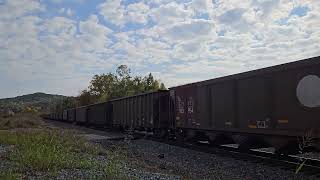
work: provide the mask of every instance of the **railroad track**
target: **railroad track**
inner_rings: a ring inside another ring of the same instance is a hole
[[[247,151],[249,152],[242,152],[236,149],[234,149],[226,147],[217,147],[217,146],[214,148],[218,149],[218,153],[223,153],[230,156],[230,154],[231,154],[233,158],[251,162],[260,163],[274,167],[278,167],[282,169],[291,171],[296,172],[296,171],[301,165],[301,168],[298,173],[303,173],[310,176],[315,176],[319,178],[320,178],[320,159],[315,159],[302,157],[294,155],[280,155],[272,153],[260,151],[252,150]],[[216,152],[217,154],[217,149]]]
[[[303,163],[304,163],[299,173],[302,173],[308,176],[314,176],[320,179],[320,159],[316,159],[296,156],[297,155],[278,155],[273,153],[261,151],[254,150],[250,150],[245,152],[241,151],[235,147],[229,146],[220,146],[216,145],[211,147],[208,143],[199,143],[201,142],[193,143],[180,143],[174,140],[166,140],[152,137],[152,134],[135,133],[131,131],[126,131],[125,133],[129,139],[137,138],[140,139],[145,139],[159,142],[160,143],[164,143],[170,145],[191,149],[196,151],[215,154],[226,157],[230,157],[236,160],[248,161],[249,162],[258,163],[273,167],[278,167],[285,170],[295,172],[298,167]],[[91,127],[88,129],[102,130],[95,128]]]
[[[300,166],[302,166],[298,172],[298,173],[302,173],[308,176],[313,176],[320,179],[320,159],[317,159],[302,157],[295,155],[281,155],[273,153],[254,150],[245,151],[240,151],[239,149],[231,147],[215,145],[216,146],[211,146],[208,144],[198,142],[196,143],[179,143],[173,140],[164,140],[155,138],[148,136],[141,137],[142,138],[180,147],[185,148],[191,149],[196,151],[215,154],[226,157],[230,157],[236,160],[249,161],[247,162],[258,163],[273,167],[277,167],[295,173]]]

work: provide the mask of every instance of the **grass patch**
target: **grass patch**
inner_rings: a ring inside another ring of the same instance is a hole
[[[4,172],[0,172],[0,179],[10,180],[14,180],[19,179],[21,178],[21,174],[17,173],[13,171],[8,171]]]
[[[97,162],[96,162],[90,158],[88,158],[90,154],[99,154],[101,150],[95,146],[89,146],[85,141],[80,138],[64,132],[56,131],[41,131],[35,132],[21,131],[17,132],[3,131],[0,134],[0,144],[14,145],[16,147],[9,154],[8,158],[13,161],[16,162],[23,168],[31,169],[39,171],[45,171],[54,172],[61,169],[78,168],[92,168],[97,167]]]
[[[100,145],[90,143],[85,139],[79,136],[77,132],[46,128],[44,121],[35,113],[21,113],[14,116],[5,118],[0,117],[0,144],[13,146],[6,155],[6,159],[15,163],[15,170],[10,170],[2,172],[0,170],[0,179],[21,179],[26,172],[44,172],[51,176],[55,176],[59,170],[65,169],[90,169],[99,171],[103,173],[103,177],[100,179],[128,179],[120,171],[120,164],[123,159],[116,152],[104,150]],[[93,157],[97,155],[105,155],[109,161],[105,162],[98,161]]]
[[[0,129],[3,130],[18,128],[35,128],[39,127],[44,124],[44,123],[41,117],[36,113],[20,113],[10,117],[0,117]]]
[[[109,152],[109,159],[107,165],[103,168],[104,176],[105,174],[105,179],[111,180],[118,179],[128,179],[122,172],[121,174],[120,167],[120,161],[119,157],[116,156],[115,153],[113,153]]]

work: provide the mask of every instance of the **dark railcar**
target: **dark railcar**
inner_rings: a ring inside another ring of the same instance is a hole
[[[236,143],[246,138],[239,138],[238,134],[261,135],[270,135],[296,138],[296,136],[305,136],[307,132],[312,132],[312,137],[320,137],[320,124],[318,120],[320,116],[320,57],[304,60],[271,67],[248,72],[224,77],[200,82],[171,88],[171,98],[174,102],[175,122],[174,127],[179,129],[188,130],[187,136],[194,136],[198,133],[204,133],[211,140],[215,140],[219,133],[230,134]],[[276,140],[268,138],[263,140],[271,144],[275,141],[280,142],[281,140]]]
[[[128,128],[140,130],[164,130],[168,128],[169,124],[169,91],[158,91],[156,92],[146,93],[128,97],[117,99],[111,101],[112,105],[113,117],[113,124],[116,126],[120,126],[124,128]]]
[[[76,108],[76,123],[80,124],[84,124],[87,123],[87,118],[88,120],[87,115],[87,111],[88,107],[84,106],[85,107],[80,107]]]
[[[69,109],[67,110],[68,114],[68,119],[67,117],[68,120],[66,121],[71,122],[75,122],[76,120],[76,110],[74,107],[73,109]]]
[[[68,122],[68,111],[66,110],[63,111],[63,116],[62,120],[66,122],[67,120]]]
[[[112,112],[110,109],[111,104],[108,102],[103,102],[105,103],[94,104],[87,107],[87,121],[89,125],[91,125],[103,128],[103,127],[107,127],[112,126]]]
[[[59,112],[58,115],[58,120],[61,121],[63,120],[63,112]]]

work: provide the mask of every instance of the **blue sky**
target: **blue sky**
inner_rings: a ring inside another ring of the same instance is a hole
[[[315,0],[250,0],[246,1],[234,0],[179,0],[175,1],[163,0],[52,0],[0,0],[0,98],[9,97],[36,92],[42,92],[67,95],[76,95],[83,89],[87,87],[91,78],[95,74],[113,72],[118,65],[125,64],[131,68],[134,74],[143,75],[151,72],[168,87],[181,84],[232,74],[320,55],[320,2]]]

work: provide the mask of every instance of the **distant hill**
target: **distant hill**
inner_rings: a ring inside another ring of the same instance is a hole
[[[38,93],[29,94],[15,97],[14,98],[10,98],[0,99],[0,111],[4,111],[9,109],[15,112],[17,112],[21,111],[27,107],[34,107],[42,111],[45,111],[49,109],[50,104],[51,104],[56,101],[62,100],[62,99],[66,98],[66,96],[58,95],[47,94],[38,92]]]

